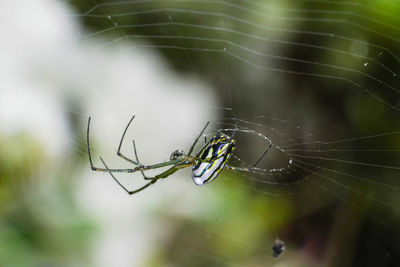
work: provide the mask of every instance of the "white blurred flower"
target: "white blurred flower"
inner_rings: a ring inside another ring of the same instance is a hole
[[[132,155],[131,141],[133,136],[137,142],[141,160],[152,163],[168,158],[173,149],[187,149],[210,115],[209,106],[215,105],[214,98],[206,86],[190,78],[184,79],[169,69],[160,57],[147,50],[135,50],[130,43],[122,43],[116,48],[102,48],[94,37],[80,43],[78,23],[63,3],[51,0],[2,0],[0,4],[0,34],[2,38],[0,45],[0,130],[2,134],[11,135],[16,132],[25,132],[42,144],[53,164],[62,166],[66,152],[76,145],[85,146],[85,140],[79,140],[72,133],[68,120],[68,113],[78,114],[84,126],[88,117],[92,116],[91,136],[96,164],[100,164],[97,157],[100,153],[111,166],[124,166],[123,161],[116,156],[116,149],[123,130],[130,117],[135,114],[135,119],[123,149],[127,154]],[[95,266],[132,266],[132,262],[140,262],[154,241],[155,227],[160,224],[143,216],[143,210],[154,202],[159,203],[171,192],[183,192],[186,185],[192,186],[188,172],[183,172],[185,177],[175,179],[188,181],[179,188],[174,187],[174,181],[167,188],[167,182],[162,183],[163,196],[157,188],[154,194],[136,197],[133,201],[108,175],[89,171],[88,162],[84,162],[84,167],[88,170],[78,197],[90,216],[95,216],[105,229],[96,247],[93,260]]]

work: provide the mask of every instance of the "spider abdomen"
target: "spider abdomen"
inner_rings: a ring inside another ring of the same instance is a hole
[[[231,156],[233,151],[235,147],[235,140],[222,132],[218,132],[199,152],[196,157],[200,159],[193,167],[192,172],[192,178],[195,184],[202,185],[210,182],[214,180],[225,166],[227,162]]]

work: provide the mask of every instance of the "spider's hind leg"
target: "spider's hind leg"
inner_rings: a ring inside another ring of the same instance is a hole
[[[236,167],[228,165],[226,165],[225,168],[228,169],[235,171],[251,172],[254,170],[254,167]]]
[[[120,183],[118,179],[116,179],[116,178],[109,169],[108,167],[102,158],[100,158],[101,161],[105,167],[106,171],[107,169],[109,173],[112,177],[117,183],[120,186],[129,194],[131,195],[139,192],[143,190],[153,184],[157,182],[158,179],[153,179],[149,182],[143,186],[137,189],[132,191],[128,189],[123,185]]]
[[[207,127],[209,124],[209,123],[208,121],[202,130],[199,135],[195,140],[191,147],[190,148],[188,154],[189,157],[193,151],[194,148],[196,144],[205,131]]]
[[[253,164],[253,168],[254,168],[258,165],[268,152],[271,147],[272,147],[272,143],[270,143],[267,148],[263,153],[259,159],[254,163],[256,164]]]

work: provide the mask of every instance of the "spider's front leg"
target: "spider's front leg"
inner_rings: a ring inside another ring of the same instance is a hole
[[[166,178],[174,173],[180,169],[174,166],[170,168],[163,172],[159,174],[154,176],[155,177],[147,177],[148,180],[156,180]]]
[[[124,138],[127,131],[131,123],[135,117],[135,114],[130,120],[126,126],[122,135],[119,145],[117,153],[118,156],[127,161],[135,165],[137,165],[141,168],[143,168],[145,166],[141,164],[138,158],[136,146],[134,140],[132,140],[133,142],[134,153],[135,155],[136,161],[130,159],[121,153],[121,149]],[[147,177],[142,169],[140,169],[140,171],[142,175],[145,180],[152,180],[155,178],[153,177]]]
[[[135,190],[130,190],[120,183],[118,179],[113,175],[112,170],[110,170],[102,158],[100,158],[101,161],[112,177],[117,183],[118,185],[124,189],[127,193],[131,195],[137,193],[154,184],[160,179],[166,178],[174,173],[180,169],[175,166],[174,166],[159,174],[153,177],[148,177],[148,179],[152,180],[143,186]]]
[[[149,182],[143,186],[135,190],[132,190],[132,191],[128,189],[120,183],[118,179],[114,176],[112,172],[108,167],[102,158],[100,158],[106,170],[108,170],[109,173],[112,177],[117,183],[120,186],[129,194],[131,195],[139,192],[143,190],[148,187],[157,182],[158,179],[153,179]]]
[[[144,165],[140,164],[140,162],[138,158],[137,151],[135,143],[134,139],[133,141],[132,139],[133,143],[134,151],[136,160],[139,165],[139,166],[143,166]],[[140,171],[142,175],[145,180],[151,180],[155,178],[153,177],[148,177],[145,175],[143,170],[141,169]]]
[[[126,126],[126,127],[121,138],[118,148],[117,153],[118,156],[127,161],[135,165],[140,165],[140,163],[138,162],[136,162],[130,159],[121,153],[121,149],[122,143],[123,141],[128,128],[135,117],[135,115],[132,116],[132,117]]]
[[[112,171],[113,172],[126,172],[130,173],[138,171],[141,168],[137,167],[132,169],[117,169],[99,168],[94,166],[93,163],[91,156],[90,145],[89,134],[90,128],[90,124],[91,118],[90,116],[88,120],[87,135],[87,143],[88,155],[91,169],[94,171],[108,172]]]

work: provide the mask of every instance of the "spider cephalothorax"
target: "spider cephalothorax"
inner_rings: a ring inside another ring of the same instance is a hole
[[[240,167],[234,167],[226,165],[231,157],[234,150],[236,142],[233,136],[239,129],[234,127],[232,137],[219,131],[211,138],[195,156],[191,156],[195,146],[209,124],[208,121],[203,129],[190,148],[187,155],[181,150],[175,150],[170,156],[170,160],[165,162],[149,165],[144,165],[140,163],[137,154],[136,146],[133,139],[133,145],[136,161],[132,160],[125,156],[120,152],[122,143],[127,130],[134,117],[134,115],[127,125],[124,131],[118,147],[117,155],[127,161],[135,165],[135,168],[121,169],[109,169],[102,158],[100,158],[105,168],[94,167],[91,156],[89,140],[90,116],[88,121],[87,136],[88,153],[91,169],[94,171],[108,172],[112,177],[127,193],[132,194],[139,192],[155,183],[160,179],[166,178],[181,169],[188,167],[192,167],[192,178],[195,184],[202,185],[211,182],[218,176],[222,169],[227,168],[232,170],[248,172],[256,170],[256,166],[266,154],[272,144],[270,143],[266,150],[253,166],[248,168]],[[119,182],[113,174],[115,172],[120,172],[131,173],[140,171],[144,179],[150,181],[141,187],[135,190],[129,190]],[[147,177],[144,171],[171,166],[168,169],[153,177]]]
[[[175,151],[171,153],[170,158],[170,160],[174,160],[182,158],[185,156],[183,151],[181,150],[175,150]]]

